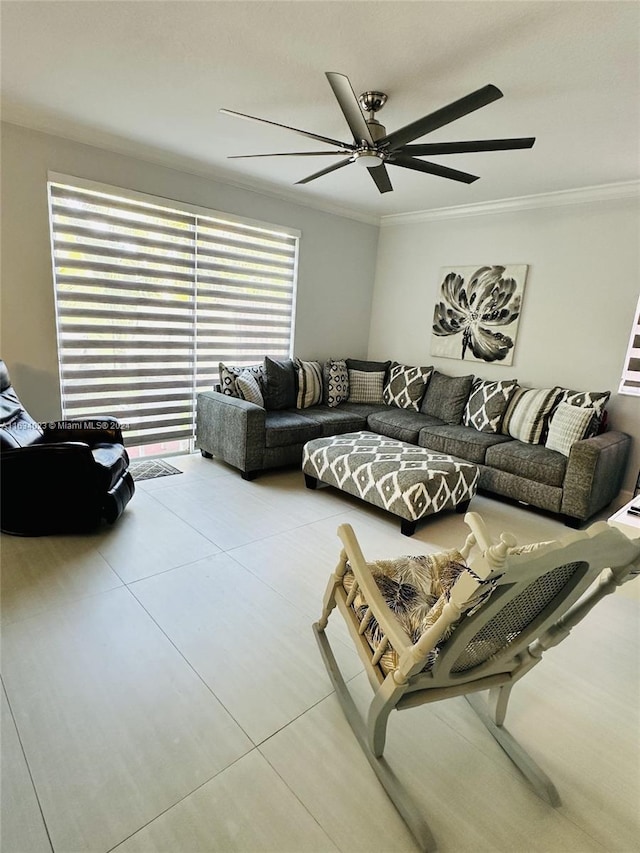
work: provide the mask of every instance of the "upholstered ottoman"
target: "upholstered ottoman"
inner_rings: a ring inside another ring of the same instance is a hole
[[[393,439],[364,431],[310,440],[304,445],[302,467],[307,487],[315,489],[319,481],[335,487],[401,517],[401,532],[410,537],[415,531],[417,521],[445,509],[455,508],[459,512],[465,511],[476,490],[480,471],[476,465],[454,457]]]

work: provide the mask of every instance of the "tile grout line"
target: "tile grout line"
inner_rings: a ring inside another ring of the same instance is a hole
[[[53,845],[50,833],[32,772],[12,706],[9,697],[4,680],[0,674],[0,682],[16,733],[16,735],[29,777],[34,794],[42,820],[44,828],[52,853],[55,849]]]

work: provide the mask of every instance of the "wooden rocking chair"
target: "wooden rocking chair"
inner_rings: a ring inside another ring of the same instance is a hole
[[[602,522],[557,541],[521,547],[510,533],[493,542],[480,516],[469,512],[464,519],[472,531],[461,549],[432,556],[366,563],[351,525],[341,525],[337,530],[344,546],[326,590],[321,618],[314,626],[321,653],[347,719],[381,784],[423,850],[434,851],[437,846],[424,818],[410,800],[383,756],[389,712],[464,694],[477,715],[540,796],[554,807],[560,804],[559,794],[545,773],[503,727],[510,692],[514,684],[540,661],[543,653],[560,642],[601,598],[640,573],[640,539],[630,540],[622,532]],[[330,612],[337,606],[344,616],[374,691],[366,723],[360,715],[340,673],[325,632]],[[488,689],[488,703],[475,694]],[[475,546],[480,550],[476,558],[467,563]]]

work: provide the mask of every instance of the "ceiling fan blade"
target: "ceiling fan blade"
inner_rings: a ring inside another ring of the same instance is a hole
[[[349,80],[345,75],[334,72],[326,72],[326,76],[351,131],[355,142],[359,145],[364,142],[373,147],[374,142],[355,94]]]
[[[301,180],[297,181],[296,184],[306,184],[320,177],[345,166],[353,162],[353,159],[350,157],[336,164],[334,164]]]
[[[283,129],[289,130],[305,137],[336,146],[352,150],[356,147],[351,144],[325,137],[320,135],[267,120],[226,109],[219,109],[223,114],[241,118],[247,120],[269,125]]]
[[[502,97],[503,93],[494,85],[490,84],[462,98],[378,140],[378,146],[384,148],[389,151],[393,151],[410,142],[422,136],[470,113]]]
[[[436,164],[420,160],[400,154],[396,153],[386,161],[390,164],[427,173],[469,184],[479,179],[479,177],[460,171]]]
[[[532,148],[535,142],[535,138],[529,138],[520,138],[489,140],[421,144],[403,146],[395,150],[403,154],[414,156],[490,151]]]
[[[238,155],[228,155],[227,159],[244,159],[249,158],[272,157],[295,156],[329,156],[350,154],[351,150],[340,150],[336,151],[292,152],[264,153],[266,154]]]
[[[384,164],[373,167],[368,167],[368,170],[376,185],[380,193],[385,193],[393,190],[393,188],[388,173]]]

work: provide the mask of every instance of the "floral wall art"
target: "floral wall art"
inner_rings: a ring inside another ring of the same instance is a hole
[[[485,362],[500,362],[506,365],[512,364],[522,300],[528,265],[510,265],[445,267],[441,272],[439,293],[434,312],[431,355]]]

